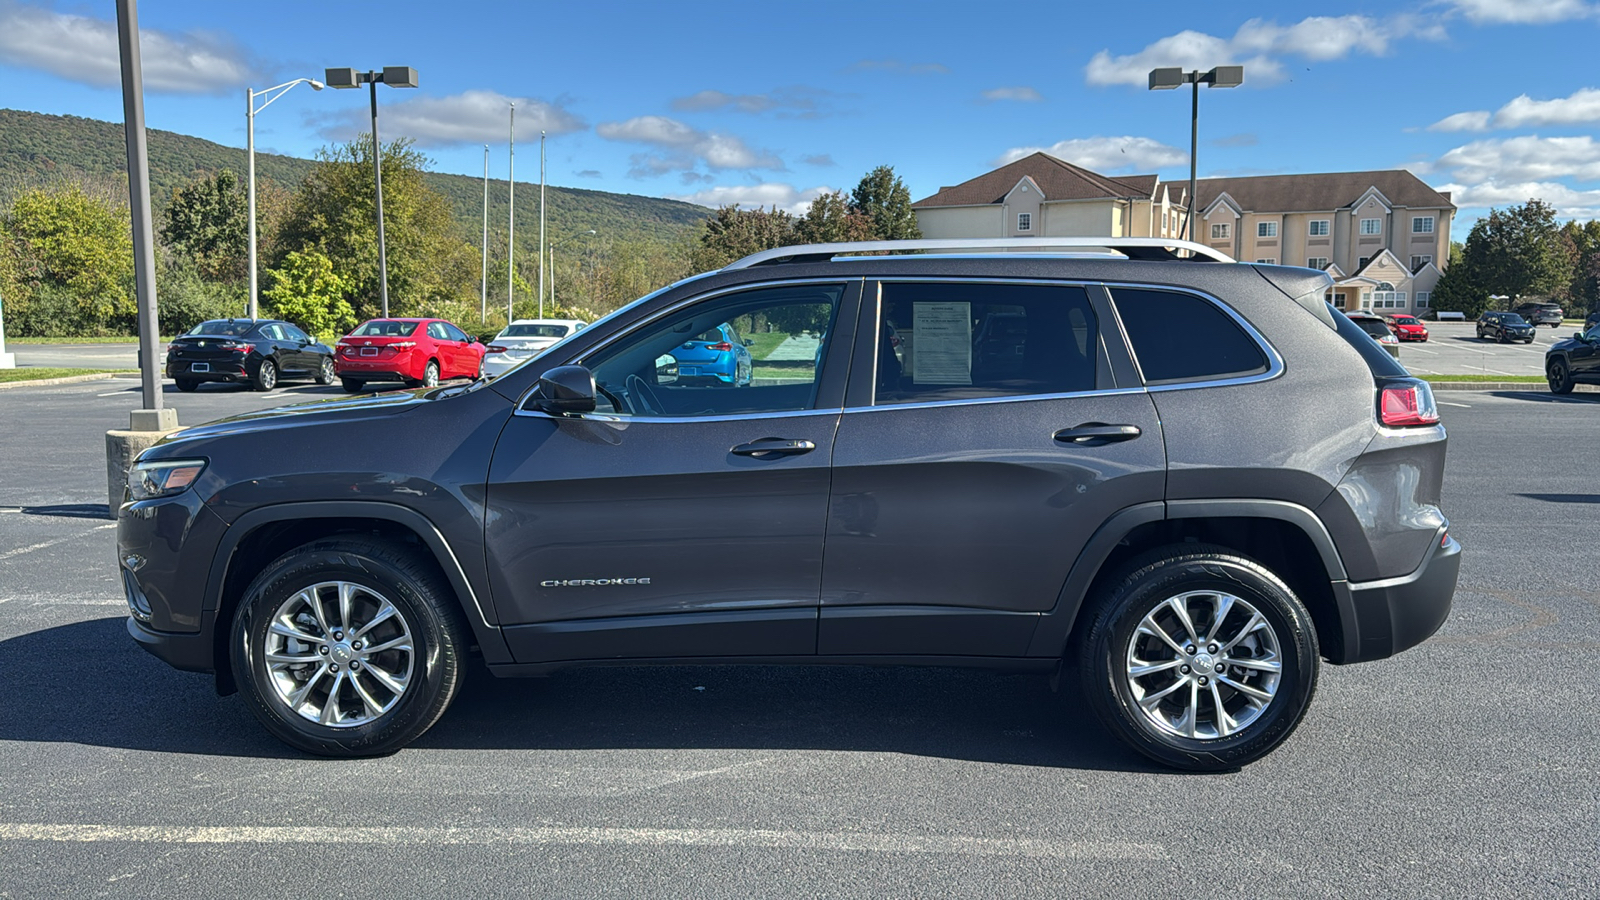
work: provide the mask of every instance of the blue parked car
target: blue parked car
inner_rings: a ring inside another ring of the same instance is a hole
[[[752,380],[753,358],[744,341],[730,324],[723,323],[682,344],[671,352],[677,363],[677,383],[718,383],[731,386],[749,386]]]

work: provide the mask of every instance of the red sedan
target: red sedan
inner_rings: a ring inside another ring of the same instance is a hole
[[[1417,341],[1426,342],[1428,338],[1428,332],[1424,324],[1415,317],[1408,315],[1396,315],[1386,317],[1386,321],[1400,341]]]
[[[401,381],[411,387],[433,387],[442,380],[459,377],[478,378],[486,347],[449,322],[430,318],[387,318],[367,321],[338,342],[335,355],[336,372],[346,392],[356,393],[372,381]]]

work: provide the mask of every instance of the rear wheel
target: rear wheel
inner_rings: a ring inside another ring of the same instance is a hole
[[[359,393],[365,386],[365,382],[359,379],[349,378],[341,378],[341,385],[344,391],[348,393]]]
[[[276,363],[272,358],[262,360],[256,372],[251,378],[253,389],[263,392],[268,392],[274,389],[278,380],[278,368]]]
[[[1559,358],[1550,362],[1547,368],[1547,378],[1551,392],[1555,394],[1566,394],[1571,393],[1574,387],[1574,382],[1565,362]]]
[[[1194,544],[1157,551],[1132,562],[1102,598],[1075,644],[1087,699],[1107,728],[1136,750],[1161,763],[1189,770],[1234,769],[1263,757],[1285,740],[1300,722],[1314,693],[1319,663],[1314,625],[1303,605],[1282,580],[1260,564],[1220,547]]]
[[[178,389],[184,392],[193,392],[197,390],[201,382],[194,379],[176,379],[175,382]]]
[[[289,552],[262,571],[249,586],[233,619],[230,655],[236,681],[250,709],[270,732],[289,745],[311,753],[343,757],[373,756],[396,751],[426,731],[440,717],[460,687],[468,632],[450,591],[431,568],[395,546],[378,541],[349,539],[314,542]]]
[[[426,366],[421,386],[430,388],[438,386],[440,377],[440,369],[439,365],[436,361],[430,360]]]

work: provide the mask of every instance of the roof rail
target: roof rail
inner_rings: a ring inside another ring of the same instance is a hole
[[[848,254],[876,252],[905,253],[924,251],[955,253],[991,251],[1033,253],[1053,253],[1095,251],[1115,253],[1127,259],[1150,260],[1187,260],[1213,262],[1235,262],[1232,258],[1210,247],[1190,241],[1162,238],[1134,237],[1028,237],[1024,238],[973,238],[864,241],[798,245],[765,250],[742,258],[724,267],[723,272],[763,265],[827,261]]]

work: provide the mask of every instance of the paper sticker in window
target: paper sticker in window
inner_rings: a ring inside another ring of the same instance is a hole
[[[967,302],[915,302],[913,306],[913,326],[916,342],[913,358],[913,383],[918,384],[971,385],[972,339],[971,303]]]

